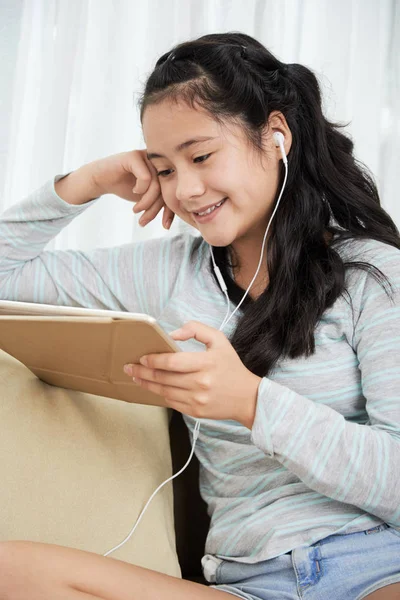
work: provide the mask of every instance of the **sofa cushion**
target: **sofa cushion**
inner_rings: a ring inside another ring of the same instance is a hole
[[[0,443],[1,469],[0,504],[2,508],[0,540],[28,540],[57,544],[103,554],[124,540],[131,531],[141,511],[156,488],[173,474],[169,438],[169,420],[172,411],[158,407],[138,405],[47,385],[41,381],[16,359],[0,350]],[[174,576],[181,577],[175,542],[172,481],[167,483],[154,497],[130,539],[109,556]]]

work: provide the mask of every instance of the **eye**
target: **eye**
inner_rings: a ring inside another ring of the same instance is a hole
[[[211,153],[204,155],[195,158],[193,162],[200,163],[202,163],[206,161],[211,155]],[[160,177],[167,177],[172,171],[170,168],[169,170],[165,170],[157,172],[157,176]]]
[[[167,170],[161,171],[156,173],[158,177],[165,177],[173,170],[169,169],[171,170]]]
[[[194,162],[199,161],[199,162],[203,162],[208,159],[209,156],[211,156],[211,154],[205,154],[207,155],[203,155],[195,158],[194,161]],[[204,159],[202,160],[199,159]]]

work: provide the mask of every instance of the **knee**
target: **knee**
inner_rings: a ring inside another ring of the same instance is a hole
[[[12,599],[12,584],[17,576],[17,574],[14,567],[16,558],[14,542],[0,542],[0,598],[6,600]]]
[[[27,562],[29,559],[30,543],[23,541],[4,541],[0,543],[0,596],[1,600],[10,600],[16,597],[17,590],[21,591],[24,580],[24,575],[27,571]]]
[[[396,583],[380,588],[374,592],[365,597],[365,600],[400,600],[400,583]]]
[[[34,542],[24,541],[0,541],[0,567],[3,573],[4,568],[8,568],[15,564],[20,564],[21,561],[27,560],[29,554],[32,550]]]
[[[22,568],[20,569],[25,569],[34,563],[38,562],[43,552],[42,548],[45,547],[45,544],[23,540],[13,540],[9,541],[0,541],[0,568],[3,573],[5,569]]]

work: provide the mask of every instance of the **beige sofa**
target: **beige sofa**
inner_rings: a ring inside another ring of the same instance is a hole
[[[143,508],[155,489],[186,463],[191,449],[187,430],[180,413],[159,407],[137,405],[55,387],[43,383],[16,359],[0,350],[1,427],[0,448],[2,471],[0,497],[3,517],[0,529],[0,540],[29,540],[57,544],[103,554],[123,541],[129,534]],[[182,474],[164,486],[154,497],[131,538],[110,556],[175,576],[206,583],[202,576],[200,561],[209,524],[206,507],[198,492],[198,462],[194,455],[190,464]]]
[[[2,513],[0,540],[29,540],[57,544],[103,554],[126,538],[154,490],[186,463],[191,451],[187,429],[179,412],[156,407],[136,405],[83,393],[57,388],[43,383],[16,359],[0,350],[0,421],[1,425],[0,448],[2,471],[0,494]],[[200,562],[209,525],[206,507],[198,492],[198,462],[194,455],[186,470],[156,494],[131,538],[111,556],[116,558],[178,577],[204,583]],[[400,600],[400,583],[374,592],[367,600]]]

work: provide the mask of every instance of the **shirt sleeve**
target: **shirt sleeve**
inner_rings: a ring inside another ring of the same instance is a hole
[[[163,310],[179,280],[179,269],[184,262],[182,258],[188,250],[189,236],[181,235],[150,240],[108,248],[97,248],[89,251],[71,250],[46,251],[45,247],[55,236],[75,218],[94,204],[97,198],[79,206],[70,205],[57,195],[53,184],[66,175],[58,175],[25,199],[5,211],[0,218],[0,299],[18,301],[146,313],[156,318]]]
[[[379,282],[369,273],[357,269],[357,289],[352,297],[354,312],[354,328],[353,347],[358,358],[363,394],[369,419],[365,425],[347,421],[339,412],[324,404],[319,404],[268,378],[263,378],[259,386],[255,419],[251,433],[252,442],[267,455],[274,458],[299,477],[310,488],[324,495],[347,504],[356,506],[396,527],[400,526],[400,398],[400,252],[395,248],[379,243],[380,251],[375,261],[367,260],[376,266],[389,278],[393,291],[389,298]]]

